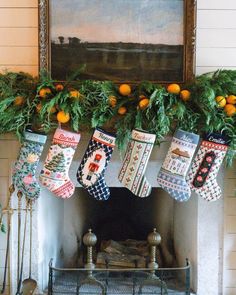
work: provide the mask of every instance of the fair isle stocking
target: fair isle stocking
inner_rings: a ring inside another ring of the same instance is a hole
[[[17,162],[15,164],[13,172],[13,182],[15,186],[20,192],[26,196],[31,199],[35,199],[39,197],[40,192],[40,188],[35,176],[35,174],[43,148],[47,138],[45,135],[35,133],[27,131],[24,134],[24,141],[21,147]]]
[[[118,177],[119,181],[135,195],[141,197],[146,197],[150,195],[151,191],[151,186],[147,180],[145,174],[146,169],[149,158],[155,141],[156,136],[145,131],[141,130],[134,129],[132,132],[131,139],[128,144],[123,163]]]
[[[201,144],[192,164],[186,179],[190,186],[191,190],[195,192],[203,198],[208,201],[215,201],[221,197],[221,190],[216,180],[217,175],[220,167],[226,154],[228,148],[227,144],[227,140],[220,134],[214,133],[210,133],[212,134],[207,134]]]
[[[185,179],[186,175],[199,140],[199,136],[195,134],[183,131],[179,129],[175,131],[171,144],[166,157],[163,163],[158,175],[157,180],[161,187],[169,193],[172,197],[178,201],[186,201],[190,198],[191,194],[190,188]]]
[[[75,189],[74,185],[70,179],[68,174],[71,163],[77,146],[80,139],[80,134],[71,132],[58,128],[57,129],[54,135],[52,144],[50,147],[43,169],[42,169],[39,177],[41,184],[45,186],[53,193],[58,197],[63,198],[68,198],[72,196]]]
[[[105,171],[110,160],[115,144],[115,135],[108,133],[101,129],[96,128],[89,143],[86,151],[77,172],[77,180],[83,187],[87,189],[89,194],[95,198],[95,199],[104,201],[108,199],[110,195],[110,191],[106,184],[104,177]]]

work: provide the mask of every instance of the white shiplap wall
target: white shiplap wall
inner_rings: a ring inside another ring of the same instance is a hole
[[[0,70],[8,69],[14,71],[23,71],[28,72],[36,76],[38,72],[38,0],[0,0]]]
[[[197,15],[197,41],[196,62],[197,66],[196,70],[197,74],[213,71],[220,68],[231,69],[236,69],[236,22],[232,20],[236,19],[236,0],[198,0],[197,4],[198,8]],[[236,295],[236,167],[235,166],[231,169],[227,170],[225,175],[224,206],[224,235],[223,258],[223,295]],[[202,295],[206,294],[198,294]]]
[[[196,73],[199,74],[206,72],[214,71],[220,68],[231,69],[236,69],[236,24],[234,20],[236,19],[236,0],[197,0],[197,36],[196,40],[197,44],[196,61]]]
[[[197,42],[196,73],[199,74],[221,68],[232,69],[236,69],[236,0],[197,0],[198,9],[197,14]],[[25,71],[37,76],[38,68],[38,4],[38,0],[0,0],[0,70],[8,69],[14,71]],[[224,288],[223,295],[236,295],[236,202],[234,198],[235,194],[236,171],[232,169],[226,173],[225,206],[225,218],[224,270]],[[4,137],[4,141],[0,138],[0,201],[3,202],[5,198],[8,185],[8,165],[17,152],[18,147],[17,142],[8,137]],[[5,244],[2,234],[0,234],[0,283],[2,279],[3,254],[5,249]],[[206,294],[197,294],[200,295],[208,295]]]

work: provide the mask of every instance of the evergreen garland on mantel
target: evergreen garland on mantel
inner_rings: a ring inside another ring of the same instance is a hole
[[[40,79],[34,78],[28,74],[8,72],[0,75],[0,133],[15,132],[20,139],[24,130],[28,128],[42,132],[48,132],[56,127],[59,121],[64,122],[74,131],[87,130],[98,126],[117,132],[117,143],[119,148],[123,148],[133,128],[140,128],[156,134],[158,145],[167,134],[174,131],[177,127],[200,134],[210,131],[220,131],[225,133],[231,140],[230,148],[226,159],[228,164],[232,164],[236,148],[236,120],[234,98],[236,94],[236,71],[230,70],[219,70],[213,73],[204,74],[198,77],[190,84],[184,87],[186,91],[180,94],[177,86],[170,90],[163,86],[147,82],[143,82],[136,86],[131,86],[131,94],[125,85],[123,91],[120,91],[119,86],[109,81],[68,81],[62,84],[52,80],[46,75],[42,74]],[[227,100],[228,107],[224,107]]]

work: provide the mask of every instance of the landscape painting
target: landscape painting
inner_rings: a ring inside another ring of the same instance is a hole
[[[185,57],[185,36],[184,32],[185,0],[49,0],[50,64],[52,78],[63,81],[80,68],[84,68],[79,75],[79,79],[110,80],[117,82],[130,81],[135,83],[143,80],[167,82],[184,80]]]

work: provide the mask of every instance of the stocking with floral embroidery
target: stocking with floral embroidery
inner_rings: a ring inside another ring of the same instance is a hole
[[[215,201],[219,199],[222,194],[221,189],[217,182],[217,176],[218,172],[226,154],[228,147],[228,139],[219,133],[210,133],[206,134],[194,159],[186,179],[192,191],[196,192],[200,196],[204,199],[208,201]]]
[[[47,137],[44,135],[26,131],[24,135],[24,141],[20,150],[17,162],[15,164],[13,172],[13,182],[16,188],[23,194],[29,198],[34,199],[39,197],[40,192],[40,188],[35,176],[35,174],[40,157],[43,150],[44,145],[46,141]]]

